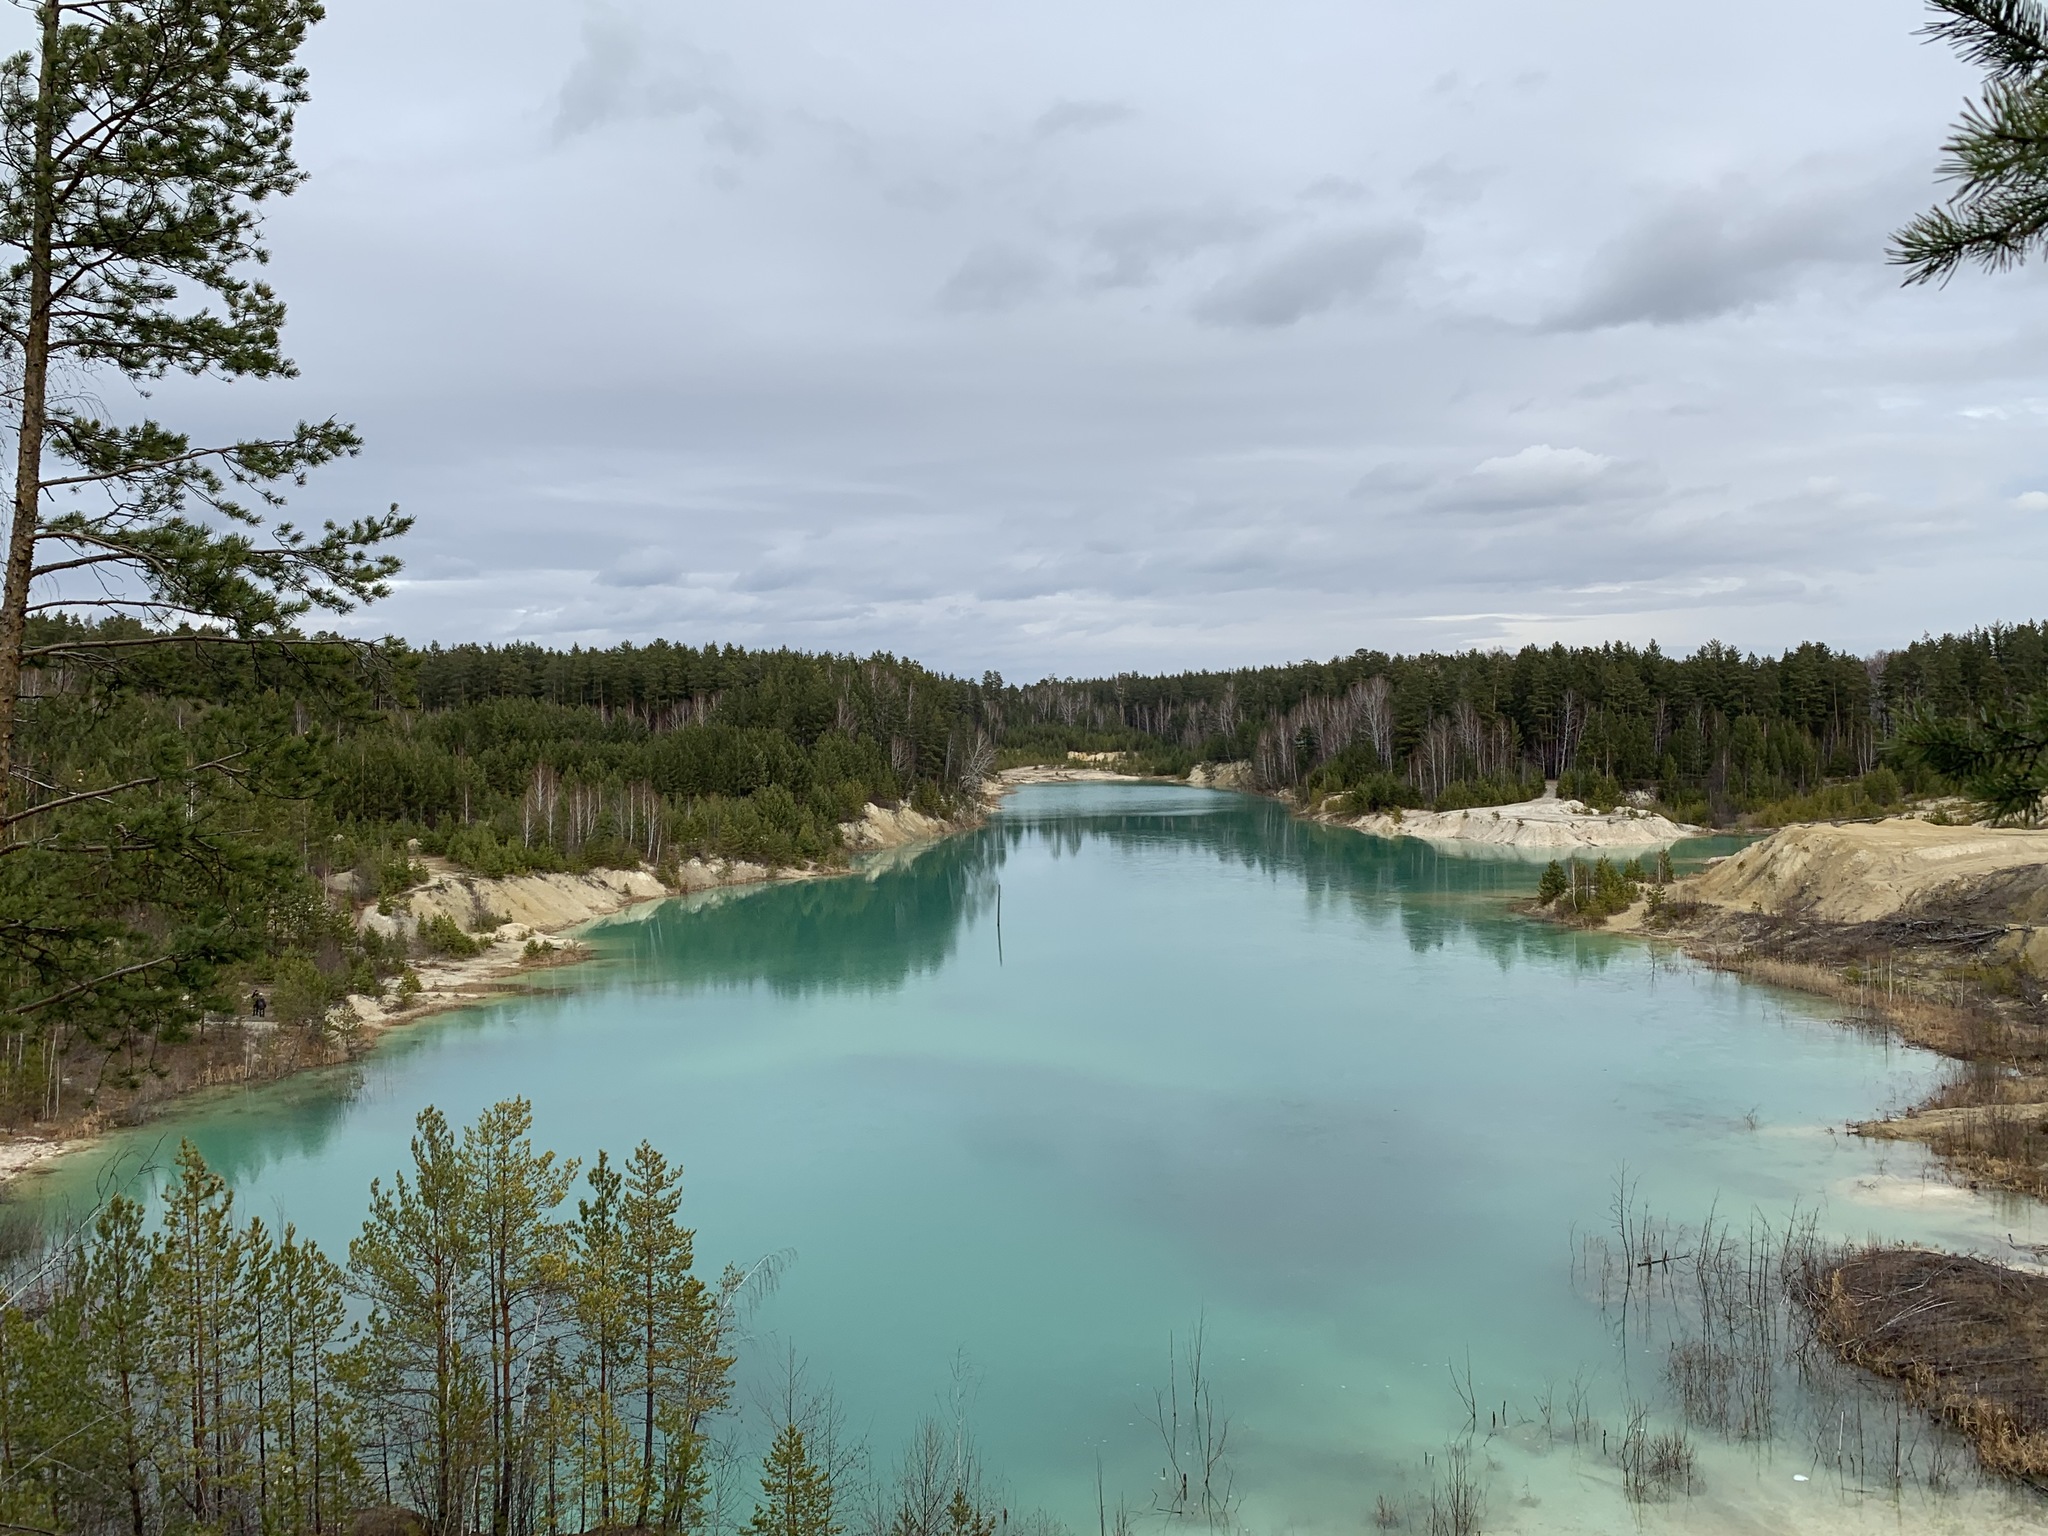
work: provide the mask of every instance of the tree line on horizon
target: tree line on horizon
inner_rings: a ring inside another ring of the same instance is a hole
[[[1147,771],[1183,774],[1198,762],[1249,761],[1261,788],[1314,796],[1363,790],[1379,803],[1454,808],[1524,797],[1550,778],[1610,802],[1625,789],[1646,789],[1698,820],[1721,821],[1866,777],[1890,805],[1906,790],[1938,788],[1938,776],[1918,767],[1887,768],[1885,754],[1906,724],[1922,717],[1967,721],[2009,709],[2048,684],[2048,626],[2027,622],[1929,638],[1864,657],[1808,642],[1771,657],[1712,642],[1683,657],[1625,644],[1399,655],[1364,649],[1333,660],[1221,671],[1008,683],[992,672],[973,682],[920,671],[930,701],[958,740],[972,736],[1006,761],[1060,760],[1067,751],[1123,751]],[[833,716],[828,687],[803,709],[789,680],[809,667],[844,670],[895,662],[655,643],[602,648],[469,645],[429,647],[417,654],[418,698],[426,715],[492,704],[577,709],[651,730],[716,720],[768,722],[803,739]]]

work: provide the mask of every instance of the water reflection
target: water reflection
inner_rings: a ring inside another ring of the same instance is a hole
[[[1410,949],[1420,954],[1470,937],[1503,970],[1524,958],[1600,970],[1631,951],[1614,938],[1514,920],[1502,903],[1531,896],[1544,861],[1508,852],[1456,849],[1408,838],[1386,839],[1301,821],[1272,800],[1213,791],[1089,785],[1016,795],[979,832],[864,860],[850,876],[713,892],[647,909],[595,931],[612,977],[685,990],[741,988],[759,983],[784,997],[894,990],[945,967],[970,927],[992,921],[1003,867],[1017,853],[1031,849],[1055,861],[1080,859],[1092,842],[1122,855],[1202,856],[1231,868],[1298,886],[1313,912],[1344,913],[1369,926],[1397,923]],[[1701,839],[1673,850],[1680,869],[1739,846],[1734,839]],[[537,979],[537,990],[587,985],[587,974]]]

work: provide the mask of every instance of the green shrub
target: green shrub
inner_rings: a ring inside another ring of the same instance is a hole
[[[1861,782],[1866,799],[1875,807],[1889,807],[1899,804],[1903,797],[1903,788],[1896,773],[1890,767],[1880,766],[1863,775]]]
[[[1907,790],[1899,775],[1892,768],[1880,766],[1856,779],[1823,785],[1811,792],[1772,801],[1750,811],[1743,819],[1753,826],[1772,827],[1798,822],[1867,819],[1881,816],[1901,803]]]
[[[469,958],[481,953],[485,946],[475,938],[464,932],[447,913],[436,913],[432,918],[422,922],[418,930],[419,941],[430,952],[457,958]]]
[[[1402,809],[1418,809],[1424,806],[1425,798],[1417,787],[1392,774],[1380,772],[1370,774],[1340,797],[1338,804],[1339,814],[1355,816]]]
[[[429,878],[429,872],[407,853],[381,860],[377,866],[376,893],[380,902],[422,884]]]
[[[313,1022],[323,1017],[335,998],[329,983],[310,957],[296,952],[281,957],[274,968],[269,997],[271,1015],[279,1024],[298,1025]]]
[[[1602,855],[1588,871],[1575,860],[1562,866],[1554,860],[1546,869],[1539,884],[1539,898],[1549,904],[1562,900],[1573,914],[1587,918],[1607,917],[1624,911],[1637,900],[1645,875],[1638,861],[1632,860],[1618,867]]]
[[[1561,775],[1558,782],[1559,798],[1580,801],[1590,809],[1604,814],[1611,811],[1625,799],[1624,790],[1617,780],[1609,775],[1596,773],[1591,770],[1572,770]]]
[[[1462,779],[1453,782],[1434,800],[1432,808],[1441,812],[1513,804],[1541,796],[1543,786],[1540,779],[1495,778],[1491,779]]]

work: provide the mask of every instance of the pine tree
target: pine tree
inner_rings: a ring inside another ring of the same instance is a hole
[[[150,1333],[157,1265],[156,1245],[145,1235],[143,1207],[118,1193],[111,1198],[96,1220],[84,1270],[91,1358],[84,1376],[100,1385],[118,1439],[120,1480],[131,1536],[145,1536],[156,1514],[149,1470],[156,1452],[157,1407]]]
[[[582,1410],[591,1435],[585,1482],[595,1490],[598,1522],[608,1527],[616,1522],[615,1494],[621,1493],[634,1470],[634,1450],[621,1408],[637,1341],[631,1307],[634,1296],[621,1220],[622,1176],[611,1166],[608,1155],[601,1152],[587,1176],[592,1196],[578,1202],[578,1217],[573,1225],[570,1282],[580,1347]]]
[[[344,1528],[349,1510],[361,1502],[358,1418],[333,1384],[332,1355],[346,1321],[343,1273],[314,1243],[303,1239],[287,1224],[276,1247],[273,1268],[273,1391],[269,1398],[266,1432],[276,1450],[274,1475],[279,1528],[316,1536]]]
[[[387,1496],[400,1496],[424,1513],[436,1536],[468,1532],[476,1480],[490,1460],[491,1365],[477,1324],[484,1309],[481,1244],[468,1169],[444,1116],[431,1106],[418,1116],[412,1146],[413,1176],[371,1183],[370,1208],[360,1235],[350,1243],[347,1288],[368,1305],[361,1334],[344,1363],[349,1387],[378,1429],[378,1452]]]
[[[657,1517],[665,1530],[692,1525],[704,1492],[704,1421],[727,1406],[732,1366],[723,1324],[727,1313],[693,1272],[694,1232],[680,1222],[682,1169],[671,1166],[660,1151],[643,1139],[628,1161],[621,1207],[622,1269],[627,1282],[626,1305],[632,1331],[632,1367],[639,1447],[636,1522],[645,1526]]]
[[[809,1456],[802,1430],[793,1422],[784,1423],[764,1460],[761,1482],[762,1494],[747,1527],[750,1536],[838,1536],[840,1528],[833,1520],[833,1499],[828,1480]]]
[[[217,797],[305,776],[305,744],[272,722],[215,722],[197,739],[180,730],[121,731],[61,784],[30,768],[31,726],[46,736],[70,707],[63,690],[25,687],[26,668],[123,675],[165,652],[284,660],[313,674],[376,648],[302,640],[293,626],[314,609],[341,611],[383,595],[398,565],[382,548],[409,526],[394,510],[310,533],[282,520],[283,494],[318,466],[357,451],[354,431],[330,419],[263,438],[206,445],[156,420],[101,420],[98,385],[113,379],[140,385],[168,374],[287,377],[295,370],[281,349],[282,302],[247,270],[263,261],[259,209],[300,184],[291,135],[307,81],[296,55],[323,11],[317,0],[19,0],[30,17],[29,47],[0,62],[0,339],[11,363],[5,398],[15,457],[0,587],[0,846],[0,1023],[43,1050],[46,1116],[59,1113],[65,1043],[170,1035],[223,1002],[222,968],[259,951],[265,902],[290,875],[249,838],[246,817],[213,814]],[[113,628],[65,622],[84,612],[107,617]]]
[[[239,1295],[245,1252],[232,1221],[233,1194],[188,1140],[176,1155],[177,1176],[165,1195],[162,1239],[153,1280],[158,1377],[177,1436],[166,1469],[175,1498],[192,1521],[202,1526],[221,1520],[241,1468],[235,1454],[240,1406],[232,1392],[234,1331],[240,1319]]]
[[[143,641],[99,639],[32,653],[25,642],[32,582],[82,575],[92,590],[49,601],[211,624],[214,644],[277,644],[294,618],[314,605],[337,609],[381,595],[395,564],[372,550],[407,526],[394,512],[307,536],[286,523],[263,526],[283,484],[358,447],[353,431],[330,419],[275,438],[204,447],[153,420],[115,425],[90,414],[90,394],[52,398],[52,377],[103,370],[139,382],[167,374],[286,377],[296,371],[279,346],[285,307],[267,285],[244,274],[265,259],[258,211],[266,200],[291,193],[304,177],[293,157],[294,114],[308,92],[297,52],[324,11],[317,0],[33,0],[34,44],[0,65],[0,241],[18,254],[0,277],[0,334],[20,355],[13,512],[0,599],[0,786],[11,785],[21,668],[79,654],[115,657]]]
[[[489,1360],[490,1431],[493,1466],[492,1536],[512,1536],[534,1429],[528,1422],[532,1365],[545,1342],[543,1330],[549,1303],[558,1297],[566,1272],[567,1234],[551,1214],[565,1200],[578,1164],[535,1149],[530,1138],[532,1116],[529,1100],[514,1099],[491,1105],[463,1135],[461,1150],[481,1272],[481,1323]]]

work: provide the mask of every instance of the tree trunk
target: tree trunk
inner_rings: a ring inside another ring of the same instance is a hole
[[[56,124],[56,74],[61,16],[57,0],[44,0],[39,9],[40,49],[28,263],[30,295],[23,344],[23,369],[16,480],[4,583],[0,588],[0,813],[26,799],[15,791],[15,741],[30,583],[39,526],[42,457],[47,425],[46,400],[49,367],[55,180],[53,159]]]

